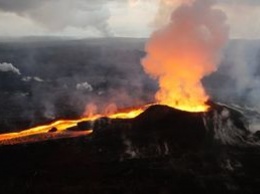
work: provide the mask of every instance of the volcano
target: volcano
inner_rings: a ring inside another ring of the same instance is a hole
[[[56,133],[55,128],[45,134],[41,134],[30,137],[14,139],[10,142],[3,141],[0,150],[1,157],[0,166],[1,173],[0,178],[1,182],[0,191],[4,193],[195,193],[258,193],[260,189],[259,185],[260,151],[258,144],[259,138],[258,134],[251,133],[249,129],[250,124],[247,117],[248,112],[221,104],[210,103],[210,108],[208,112],[192,113],[178,110],[167,106],[155,105],[149,107],[137,117],[130,119],[113,119],[104,117],[91,121],[80,122],[74,127],[66,129],[63,134],[78,134],[72,137],[65,135],[61,138],[52,138]],[[90,129],[94,130],[90,133],[84,134]]]

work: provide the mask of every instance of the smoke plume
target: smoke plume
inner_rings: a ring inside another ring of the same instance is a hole
[[[18,75],[21,75],[20,70],[12,65],[13,64],[9,63],[3,62],[5,63],[0,63],[0,71],[3,72],[12,72]]]
[[[218,90],[214,92],[219,92],[214,95],[220,98],[220,100],[225,101],[229,101],[245,106],[245,105],[256,108],[260,110],[259,96],[260,92],[259,60],[260,52],[259,41],[253,40],[232,40],[227,48],[222,68],[221,67],[216,75],[223,75],[227,76],[230,80],[226,80]]]
[[[160,88],[155,97],[158,102],[172,106],[180,109],[192,111],[200,111],[205,110],[205,103],[209,99],[201,83],[201,79],[205,76],[217,70],[217,66],[220,59],[221,50],[228,39],[228,28],[226,24],[226,18],[223,12],[214,8],[214,1],[206,0],[196,0],[194,1],[183,1],[176,10],[172,13],[170,23],[161,29],[153,33],[145,48],[147,55],[143,60],[142,64],[146,72],[153,78],[158,80]]]

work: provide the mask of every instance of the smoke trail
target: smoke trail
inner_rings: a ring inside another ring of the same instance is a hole
[[[155,79],[159,81],[160,88],[155,97],[158,102],[172,106],[180,109],[192,111],[201,111],[207,108],[205,104],[208,99],[200,80],[205,76],[210,74],[216,70],[219,61],[222,48],[228,39],[228,28],[226,24],[226,18],[224,13],[217,9],[213,8],[214,2],[209,0],[197,0],[195,1],[183,1],[177,9],[172,13],[170,23],[161,29],[155,32],[151,37],[146,46],[147,56],[143,59],[142,64],[146,72]]]

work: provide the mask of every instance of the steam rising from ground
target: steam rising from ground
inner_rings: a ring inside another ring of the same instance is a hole
[[[226,24],[226,19],[225,14],[221,11],[213,8],[213,1],[205,0],[197,0],[192,3],[185,1],[172,13],[170,23],[163,28],[154,33],[146,46],[147,57],[143,59],[143,65],[146,72],[159,81],[160,89],[156,95],[156,100],[161,103],[186,110],[201,111],[205,108],[205,103],[208,99],[200,80],[205,76],[217,70],[217,65],[219,62],[221,50],[228,39],[228,28]]]
[[[232,40],[226,49],[224,58],[218,72],[217,72],[212,76],[205,79],[204,84],[209,88],[209,92],[219,101],[227,103],[235,103],[241,106],[249,106],[258,110],[260,110],[259,96],[260,92],[260,82],[259,75],[260,71],[259,66],[259,56],[260,48],[258,40]]]
[[[21,75],[20,70],[12,65],[13,64],[9,63],[3,62],[5,63],[0,63],[0,71],[5,72],[12,72],[16,74]]]

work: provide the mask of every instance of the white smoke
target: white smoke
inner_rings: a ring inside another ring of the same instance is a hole
[[[93,91],[93,87],[87,82],[82,82],[84,83],[79,83],[76,85],[76,89],[82,91],[86,91],[90,92]]]
[[[44,80],[39,77],[35,76],[36,77],[27,76],[25,77],[24,78],[23,76],[22,81],[27,82],[33,81],[40,82],[44,82]]]
[[[260,103],[259,99],[260,91],[260,76],[257,72],[259,67],[259,61],[258,63],[259,57],[260,47],[257,42],[249,41],[241,41],[236,44],[231,46],[230,51],[226,54],[228,55],[226,59],[227,61],[231,61],[230,69],[228,73],[235,82],[235,87],[229,90],[235,91],[239,98],[240,97],[245,98],[245,104],[252,106],[260,111]]]
[[[21,75],[20,70],[17,68],[12,65],[14,64],[3,62],[5,63],[0,63],[0,71],[3,72],[12,72],[18,75]]]

